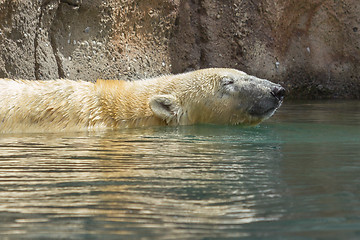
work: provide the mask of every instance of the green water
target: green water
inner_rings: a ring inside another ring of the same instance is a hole
[[[316,239],[360,239],[360,101],[326,102],[287,103],[268,121],[255,128],[245,128],[225,126],[198,126],[147,128],[95,133],[9,134],[0,136],[0,239]]]

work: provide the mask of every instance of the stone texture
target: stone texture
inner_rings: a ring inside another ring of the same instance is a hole
[[[234,0],[225,1],[203,0],[112,0],[108,1],[94,0],[0,0],[0,77],[39,79],[67,78],[94,81],[98,78],[109,79],[136,79],[209,67],[232,67],[283,84],[292,98],[360,98],[359,62],[360,58],[360,3],[356,0],[262,0],[256,1]]]

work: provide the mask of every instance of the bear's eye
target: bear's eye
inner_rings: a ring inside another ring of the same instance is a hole
[[[230,78],[225,77],[225,78],[222,79],[222,85],[225,86],[234,84],[234,80]]]

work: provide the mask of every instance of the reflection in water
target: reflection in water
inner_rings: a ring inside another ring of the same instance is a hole
[[[55,230],[62,237],[68,237],[72,234],[86,234],[89,230],[95,234],[141,236],[141,231],[146,236],[173,238],[195,234],[206,236],[211,232],[211,236],[222,233],[225,229],[235,236],[247,235],[238,231],[230,231],[244,223],[278,219],[280,212],[264,209],[259,218],[256,206],[269,204],[280,195],[277,188],[280,156],[278,144],[263,144],[271,135],[266,135],[267,129],[245,129],[209,126],[196,127],[138,129],[94,135],[76,134],[54,134],[26,135],[3,138],[1,142],[1,203],[0,208],[1,214],[9,219],[1,224],[1,229],[14,234],[18,228],[26,236],[39,237]]]
[[[92,239],[231,239],[243,237],[274,238],[330,238],[336,236],[355,238],[360,236],[360,190],[360,171],[359,116],[354,112],[360,105],[356,102],[340,108],[342,103],[332,104],[286,104],[272,120],[256,128],[246,128],[219,126],[207,126],[168,127],[123,130],[114,132],[84,133],[14,134],[1,135],[0,142],[0,238],[20,238],[37,239],[41,238]],[[338,113],[333,119],[331,114],[335,108]]]

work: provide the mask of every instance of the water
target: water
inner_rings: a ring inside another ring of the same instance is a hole
[[[253,239],[360,239],[360,102],[338,102],[286,103],[273,118],[255,128],[245,128],[230,126],[210,126],[162,127],[90,133],[7,134],[0,137],[0,239]]]

